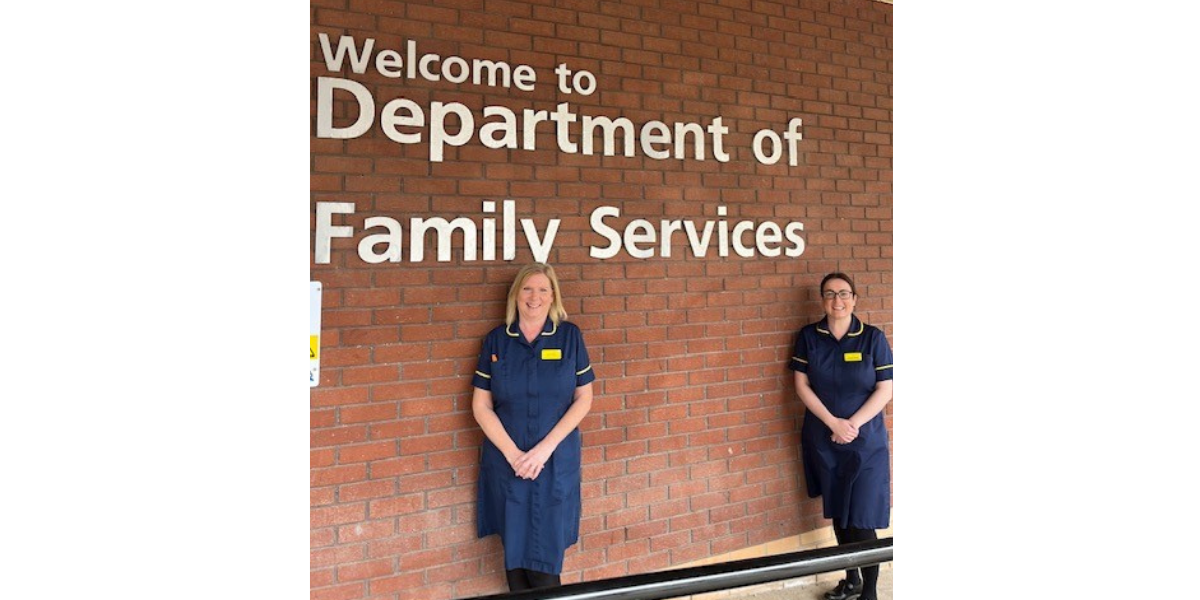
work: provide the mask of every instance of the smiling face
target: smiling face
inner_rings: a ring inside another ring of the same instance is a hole
[[[532,263],[521,268],[514,277],[507,294],[505,316],[505,324],[510,326],[519,319],[532,321],[539,319],[543,320],[547,317],[557,325],[569,317],[564,307],[559,283],[553,268],[549,265],[541,263]]]
[[[849,318],[855,307],[857,298],[853,291],[850,283],[840,278],[831,278],[824,285],[822,291],[822,298],[824,310],[830,320],[836,320]]]
[[[521,321],[543,321],[548,315],[554,300],[554,295],[550,280],[544,273],[534,273],[525,279],[518,291],[516,302]]]

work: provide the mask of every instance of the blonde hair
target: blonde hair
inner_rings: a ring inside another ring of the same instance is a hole
[[[563,305],[561,291],[557,277],[553,269],[550,265],[542,263],[532,263],[521,268],[516,275],[508,293],[506,308],[506,325],[511,326],[517,317],[517,299],[523,285],[528,278],[536,274],[543,274],[548,278],[553,296],[548,315],[555,325],[567,319],[567,313]]]

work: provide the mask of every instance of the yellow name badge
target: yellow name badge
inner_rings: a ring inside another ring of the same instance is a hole
[[[541,356],[542,360],[562,360],[562,349],[542,349]]]
[[[844,354],[844,362],[862,362],[862,354],[859,352],[848,352]]]

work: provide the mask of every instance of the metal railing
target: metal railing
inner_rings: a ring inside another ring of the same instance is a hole
[[[711,565],[632,575],[547,588],[474,597],[461,600],[661,600],[770,582],[892,561],[892,537],[882,539]]]

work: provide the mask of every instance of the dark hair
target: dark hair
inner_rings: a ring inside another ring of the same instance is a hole
[[[819,291],[823,294],[825,290],[825,286],[827,282],[833,279],[840,279],[846,281],[850,286],[852,294],[857,295],[856,287],[852,279],[844,273],[840,272],[834,272],[826,275],[822,280],[819,289]]]

